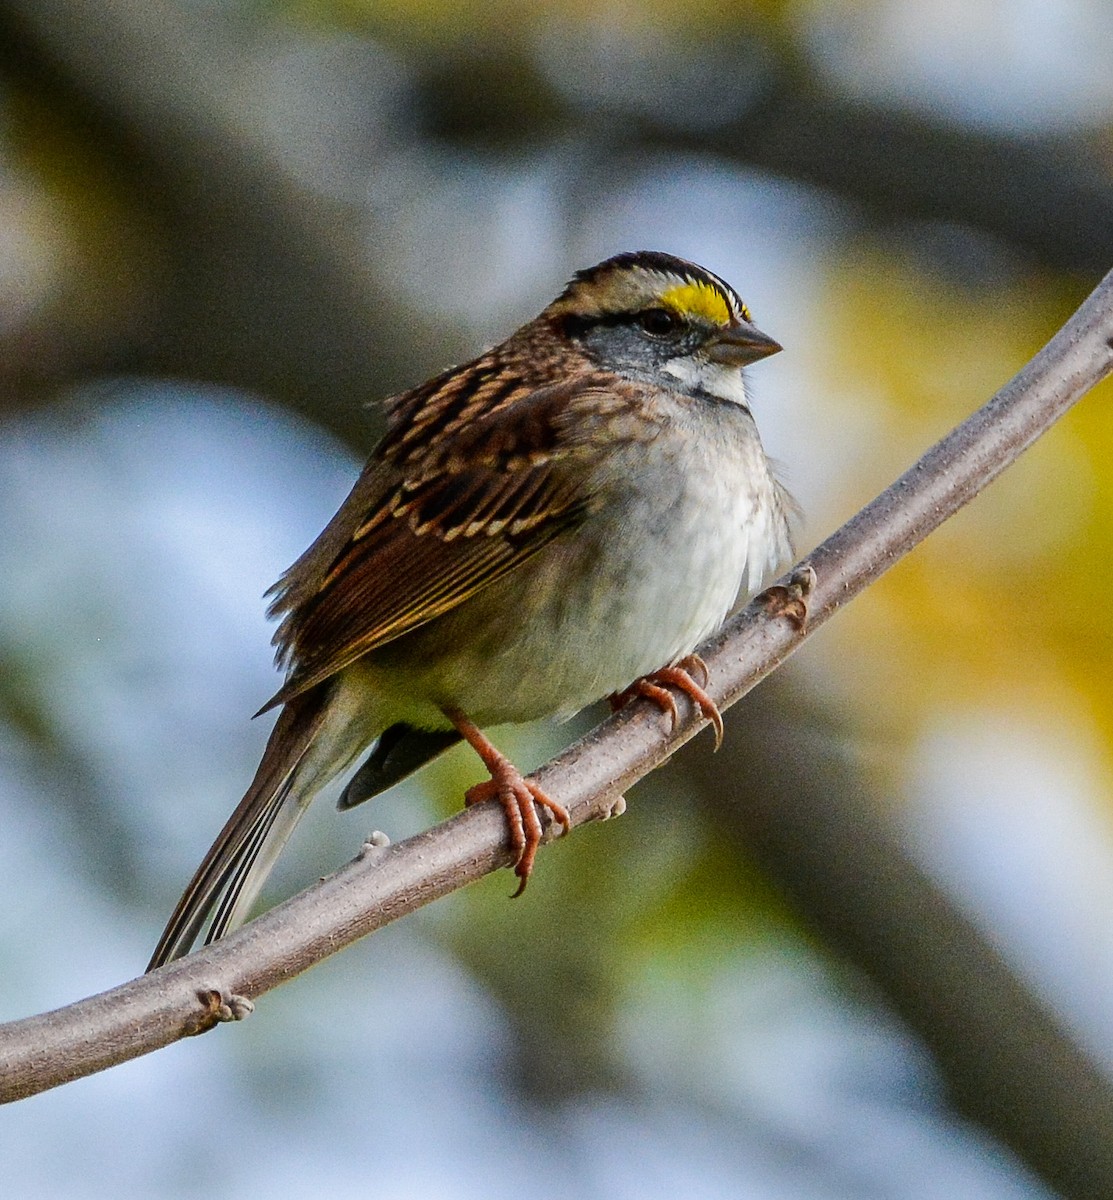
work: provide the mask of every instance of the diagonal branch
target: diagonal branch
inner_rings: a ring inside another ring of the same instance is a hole
[[[62,1009],[0,1026],[0,1101],[18,1099],[133,1058],[251,1010],[249,1002],[360,937],[510,862],[503,820],[495,805],[480,805],[393,847],[365,846],[356,860],[227,938],[158,971]],[[752,603],[703,650],[709,669],[708,691],[723,707],[736,701],[796,650],[803,640],[987,485],[1094,384],[1113,371],[1113,271],[1052,340],[1011,382],[807,558],[817,577],[806,631],[773,614],[759,600]],[[568,808],[573,826],[611,814],[622,791],[660,764],[705,724],[680,696],[681,720],[673,734],[666,736],[656,707],[636,703],[598,727],[537,773],[540,784]]]

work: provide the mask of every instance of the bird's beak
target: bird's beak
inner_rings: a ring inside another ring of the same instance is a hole
[[[752,325],[739,323],[720,329],[703,349],[704,356],[714,363],[730,366],[744,366],[781,351],[783,346]]]

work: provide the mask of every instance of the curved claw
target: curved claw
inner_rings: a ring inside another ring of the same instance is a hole
[[[637,696],[650,700],[669,716],[673,728],[678,718],[678,711],[675,700],[665,685],[669,685],[683,692],[699,709],[715,730],[715,750],[721,746],[724,733],[722,716],[716,703],[705,690],[709,677],[708,667],[698,655],[692,654],[682,659],[674,665],[662,668],[638,680],[627,689],[608,698],[613,711],[618,711]],[[693,677],[696,671],[702,678],[702,684]]]
[[[514,870],[520,882],[512,898],[520,896],[526,887],[544,831],[538,808],[546,809],[567,834],[571,828],[570,816],[564,807],[550,798],[536,782],[523,776],[516,766],[490,742],[475,725],[458,710],[445,709],[446,714],[461,734],[481,757],[491,774],[491,778],[469,788],[465,795],[465,804],[469,806],[491,800],[497,800],[505,813],[511,847],[515,857]]]

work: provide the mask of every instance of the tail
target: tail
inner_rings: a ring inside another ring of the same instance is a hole
[[[177,905],[157,945],[147,970],[152,970],[188,953],[214,908],[215,912],[205,943],[215,941],[242,923],[294,828],[314,794],[331,773],[309,771],[310,779],[299,780],[309,750],[322,727],[332,685],[327,682],[287,702],[272,731],[252,784],[201,863]]]

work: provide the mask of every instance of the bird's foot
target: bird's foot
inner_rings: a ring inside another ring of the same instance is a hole
[[[670,716],[673,728],[678,720],[678,711],[675,699],[668,687],[674,687],[688,696],[715,729],[715,750],[720,747],[723,737],[723,721],[718,707],[705,689],[708,679],[708,669],[702,658],[693,653],[678,661],[675,665],[662,668],[641,678],[625,690],[608,697],[612,711],[618,711],[635,698],[642,697],[651,701]]]
[[[806,627],[808,615],[808,600],[815,587],[817,579],[814,569],[808,564],[795,569],[790,576],[787,585],[774,585],[759,594],[756,598],[773,617],[785,617],[796,629],[801,631]]]
[[[512,848],[516,857],[514,871],[521,882],[512,897],[520,896],[524,891],[533,868],[537,848],[541,842],[544,832],[537,805],[549,811],[566,833],[570,830],[570,818],[566,809],[547,795],[536,782],[523,776],[513,763],[505,759],[492,772],[492,778],[475,785],[465,793],[465,804],[469,806],[489,800],[498,800],[505,812]]]
[[[567,809],[549,797],[537,783],[521,774],[517,767],[490,742],[477,726],[459,711],[446,709],[446,714],[463,737],[475,749],[491,774],[491,779],[472,786],[465,794],[465,804],[469,806],[491,800],[497,800],[505,813],[511,846],[515,856],[514,871],[520,882],[512,897],[520,896],[526,887],[544,831],[538,807],[548,811],[556,823],[562,826],[565,833],[570,832],[571,824]]]

